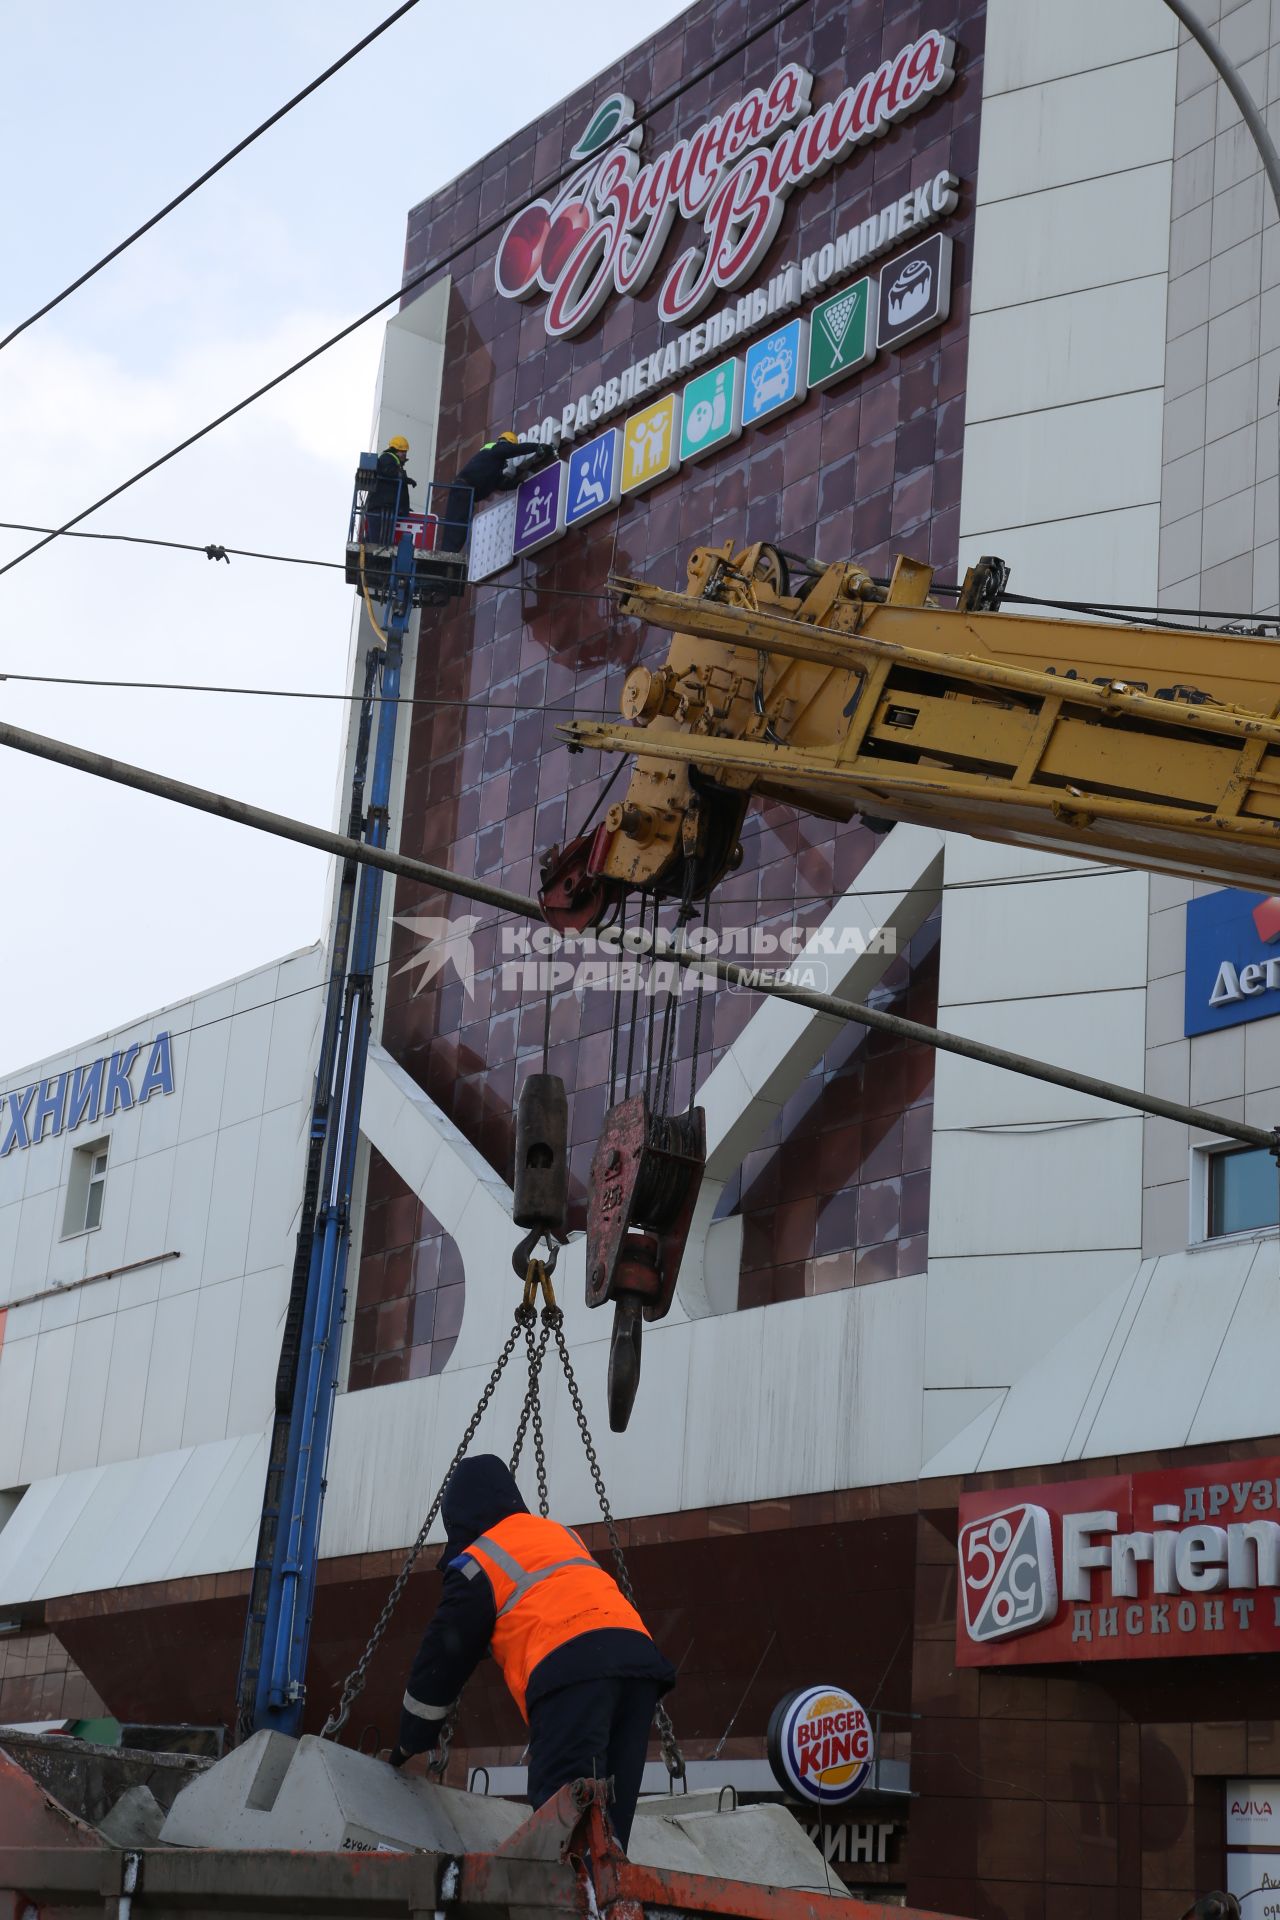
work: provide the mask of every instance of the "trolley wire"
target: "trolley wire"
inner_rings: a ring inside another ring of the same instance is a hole
[[[418,4],[418,0],[405,0],[401,5],[345,53],[225,153],[186,187],[58,293],[0,339],[0,351],[38,321],[52,311],[154,228],[256,141],[341,70]]]

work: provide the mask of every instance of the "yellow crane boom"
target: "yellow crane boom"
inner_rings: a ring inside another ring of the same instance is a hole
[[[790,558],[764,543],[735,552],[731,543],[694,552],[684,594],[618,577],[609,583],[622,611],[673,634],[664,665],[632,670],[622,693],[624,725],[574,721],[560,728],[573,746],[635,755],[629,790],[595,834],[548,858],[543,896],[553,924],[588,926],[631,888],[687,899],[702,897],[736,858],[738,829],[751,794],[780,799],[829,817],[927,823],[983,838],[1246,887],[1280,890],[1280,652],[1271,638],[1051,618],[998,609],[1006,571],[998,560],[971,569],[954,609],[932,602],[932,569],[900,557],[887,590],[854,563],[806,569],[794,591]]]

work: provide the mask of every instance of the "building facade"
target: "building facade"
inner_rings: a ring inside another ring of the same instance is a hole
[[[627,672],[665,657],[665,639],[609,612],[610,573],[679,588],[694,547],[757,541],[884,575],[903,552],[952,580],[983,553],[1000,554],[1030,597],[1275,619],[1280,256],[1257,155],[1206,60],[1160,0],[704,1],[409,213],[405,275],[440,267],[389,326],[374,426],[410,435],[416,469],[444,479],[502,429],[554,443],[561,465],[477,514],[466,598],[424,618],[409,656],[392,836],[413,855],[530,895],[544,851],[583,831],[611,771],[557,732],[566,716],[613,715]],[[1230,1881],[1260,1920],[1280,1787],[1276,1658],[1280,1468],[1269,1359],[1276,1315],[1276,1169],[1163,1121],[726,990],[672,1008],[675,1087],[707,1110],[708,1174],[671,1314],[650,1329],[630,1432],[606,1430],[607,1315],[587,1311],[580,1234],[556,1272],[573,1363],[643,1610],[681,1673],[671,1708],[697,1778],[775,1792],[765,1755],[772,1710],[797,1688],[838,1683],[869,1710],[882,1762],[854,1801],[820,1812],[833,1873],[877,1895],[973,1916],[1177,1916],[1196,1893]],[[517,1090],[546,1061],[569,1087],[574,1226],[613,1081],[613,996],[574,978],[545,1006],[509,921],[400,881],[384,926],[382,1019],[364,1101],[367,1150],[330,1471],[308,1710],[317,1726],[359,1652],[499,1353],[516,1303],[509,1180]],[[261,1488],[260,1454],[310,1063],[302,1040],[273,1106],[203,1108],[213,1171],[278,1112],[280,1192],[266,1236],[217,1251],[236,1209],[128,1240],[110,1259],[178,1253],[204,1261],[143,1399],[109,1370],[138,1347],[125,1307],[75,1269],[104,1326],[64,1331],[69,1295],[11,1307],[0,1362],[0,1602],[31,1646],[50,1638],[118,1718],[227,1718]],[[901,826],[883,836],[769,804],[753,808],[717,908],[721,929],[808,939],[831,991],[1269,1128],[1280,1121],[1280,1031],[1272,901]],[[68,1143],[9,1192],[13,1300],[62,1284],[67,1244],[53,1229],[93,1179]],[[468,1689],[454,1762],[518,1788],[523,1731],[490,1673]],[[546,1451],[555,1512],[607,1544],[569,1397],[546,1379]],[[352,1724],[387,1733],[436,1577],[412,1579]],[[1259,102],[1280,96],[1280,9],[1202,3]],[[513,1360],[476,1443],[507,1453],[524,1391]],[[249,1354],[217,1319],[216,1287],[237,1287]],[[143,1102],[138,1054],[139,1137],[178,1105],[158,1084]],[[37,1166],[53,1137],[0,1157],[0,1181]]]

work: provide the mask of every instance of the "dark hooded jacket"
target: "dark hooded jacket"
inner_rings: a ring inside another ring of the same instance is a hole
[[[421,1752],[436,1745],[443,1719],[488,1647],[497,1619],[489,1578],[465,1550],[503,1518],[529,1511],[507,1466],[495,1456],[484,1455],[462,1460],[447,1485],[441,1512],[448,1542],[439,1562],[445,1576],[440,1602],[411,1669],[401,1720],[398,1745],[404,1755]],[[609,1628],[577,1636],[557,1648],[534,1667],[526,1698],[536,1739],[535,1707],[551,1692],[588,1679],[641,1678],[653,1681],[663,1693],[675,1682],[674,1670],[647,1635],[623,1628]]]

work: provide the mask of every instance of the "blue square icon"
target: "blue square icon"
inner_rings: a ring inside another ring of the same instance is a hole
[[[581,525],[617,505],[620,495],[622,472],[620,428],[610,428],[572,452],[568,462],[565,527]]]
[[[807,392],[807,322],[797,318],[753,345],[746,354],[742,414],[743,425],[757,424],[799,403]]]

